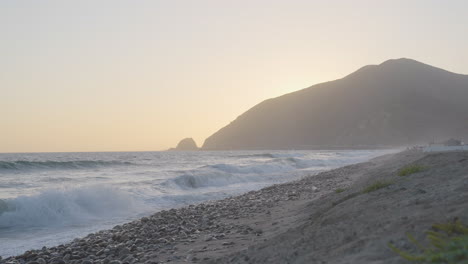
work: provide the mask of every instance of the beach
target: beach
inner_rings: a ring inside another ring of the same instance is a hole
[[[148,216],[160,211],[192,205],[242,194],[276,184],[292,181],[324,171],[365,161],[389,152],[384,150],[313,151],[198,151],[186,152],[174,151],[152,152],[78,153],[40,153],[0,154],[0,256],[4,258],[17,255],[29,250],[55,246],[68,243],[74,239]]]
[[[257,191],[252,191],[241,195],[180,208],[161,211],[149,216],[110,229],[97,232],[63,245],[37,250],[28,251],[21,255],[4,259],[0,263],[102,263],[106,264],[129,263],[355,263],[404,263],[400,257],[389,249],[387,244],[391,242],[405,250],[413,250],[404,233],[409,232],[420,240],[433,223],[451,221],[456,218],[466,223],[468,218],[468,152],[426,153],[414,151],[405,151],[400,153],[381,156],[368,161],[331,170],[286,183],[273,185]],[[412,164],[424,166],[425,170],[406,176],[398,176],[399,169]],[[370,191],[364,191],[377,181],[388,183],[385,187]]]
[[[468,264],[468,61],[466,28],[468,24],[468,1],[267,1],[102,1],[0,1],[1,92],[0,181],[0,264],[369,264]]]

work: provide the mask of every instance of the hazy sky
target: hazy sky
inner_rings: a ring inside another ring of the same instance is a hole
[[[468,73],[468,0],[453,1],[449,0],[331,1],[218,0],[166,1],[108,0],[42,1],[2,0],[0,7],[0,152],[160,150],[173,146],[183,137],[193,137],[199,145],[210,135],[262,100],[304,88],[317,83],[340,78],[366,64],[377,64],[391,58],[407,57],[460,73]]]

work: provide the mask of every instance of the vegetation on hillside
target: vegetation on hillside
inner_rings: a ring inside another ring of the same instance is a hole
[[[398,173],[399,176],[405,176],[420,172],[425,170],[426,168],[425,166],[419,165],[409,165],[399,170]]]
[[[431,230],[426,232],[426,236],[429,246],[424,246],[411,235],[407,234],[408,239],[419,249],[420,253],[412,253],[406,252],[398,248],[392,243],[388,244],[391,249],[405,259],[412,262],[419,263],[453,264],[468,264],[468,227],[462,224],[459,220],[456,220],[451,223],[437,224],[433,225]]]
[[[392,184],[392,182],[388,181],[377,181],[372,184],[366,187],[362,192],[363,193],[369,193],[380,189],[388,186]]]

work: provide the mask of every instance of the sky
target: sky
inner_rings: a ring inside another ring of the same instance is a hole
[[[0,152],[139,151],[163,150],[175,146],[182,138],[193,137],[199,146],[209,136],[261,101],[323,82],[341,78],[365,65],[378,64],[388,59],[406,57],[459,73],[468,74],[468,1],[446,0],[352,0],[289,1],[265,0],[165,0],[107,0],[43,1],[1,0],[0,5]]]

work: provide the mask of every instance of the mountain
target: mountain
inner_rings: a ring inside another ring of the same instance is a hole
[[[402,146],[427,143],[434,140],[444,140],[450,137],[468,139],[468,75],[457,74],[412,60],[405,58],[386,61],[379,65],[366,66],[341,79],[315,85],[311,87],[261,102],[206,139],[202,149],[211,150],[242,149],[312,149],[335,148],[357,148]]]
[[[168,150],[173,151],[192,151],[199,150],[199,148],[197,146],[195,141],[191,138],[184,138],[177,144],[176,148],[172,148]]]

